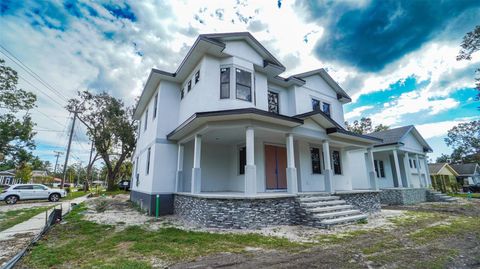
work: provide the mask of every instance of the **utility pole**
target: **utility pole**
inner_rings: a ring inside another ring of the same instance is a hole
[[[75,124],[76,118],[79,111],[75,110],[76,111],[69,111],[73,113],[73,118],[72,127],[70,131],[69,140],[68,144],[67,149],[64,166],[63,169],[63,175],[60,188],[63,189],[66,178],[67,167],[68,161],[71,145],[73,135]]]
[[[53,156],[56,156],[56,160],[54,168],[54,174],[56,174],[57,170],[59,156],[63,154],[64,153],[59,151],[55,151],[53,152],[57,154]]]

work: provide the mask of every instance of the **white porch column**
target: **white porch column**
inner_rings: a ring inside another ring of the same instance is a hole
[[[286,174],[287,176],[287,191],[290,193],[297,193],[298,191],[297,180],[297,171],[295,166],[294,157],[294,147],[293,134],[288,133],[286,137],[287,162]]]
[[[408,187],[412,188],[413,186],[411,179],[411,175],[410,160],[408,152],[405,152],[404,159],[404,168],[406,180],[407,186]]]
[[[334,189],[333,182],[333,173],[331,165],[330,151],[329,146],[329,142],[328,140],[324,140],[322,144],[324,159],[325,182],[325,190],[326,192],[333,193]]]
[[[200,167],[201,161],[201,149],[202,139],[201,135],[197,134],[196,136],[195,134],[194,147],[194,156],[192,172],[191,185],[191,192],[194,193],[200,193],[201,191],[201,165]]]
[[[254,128],[250,126],[246,130],[246,154],[245,177],[245,195],[256,195],[256,168],[254,160],[255,153],[254,152]]]
[[[374,162],[374,158],[372,148],[368,148],[367,151],[367,161],[369,173],[370,186],[372,190],[379,190],[378,181],[375,170]]]
[[[427,160],[427,156],[425,154],[423,161],[424,159],[424,166],[425,170],[426,180],[427,187],[431,188],[429,187],[433,186],[431,184],[431,179],[430,177],[428,164]]]
[[[401,186],[406,187],[403,182],[400,170],[398,155],[397,150],[393,150],[394,163],[395,167],[395,171],[397,176],[398,186],[399,187]]]
[[[425,185],[420,172],[420,164],[418,156],[418,154],[415,154],[416,162],[417,165],[416,165],[418,177],[419,179],[420,187],[425,187]]]
[[[178,144],[177,166],[177,172],[175,186],[175,192],[179,192],[181,190],[180,185],[181,184],[183,183],[183,167],[184,149],[184,145],[182,144]]]

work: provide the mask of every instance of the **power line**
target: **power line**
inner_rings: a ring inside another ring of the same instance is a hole
[[[69,100],[62,93],[46,82],[36,73],[26,65],[12,53],[10,51],[0,44],[0,47],[8,53],[9,55],[1,51],[0,52],[6,56],[8,58],[14,62],[28,73],[38,81],[53,92],[66,101]],[[8,56],[11,55],[12,57]],[[14,59],[11,58],[13,57]]]
[[[36,111],[41,114],[51,120],[63,127],[66,125],[64,124],[63,124],[51,117],[44,113],[39,110]]]
[[[59,105],[63,108],[63,105],[56,100],[54,99],[49,95],[34,85],[28,80],[22,76],[20,74],[19,76],[20,78],[29,84],[40,92],[40,93],[44,94],[44,95],[55,103]]]

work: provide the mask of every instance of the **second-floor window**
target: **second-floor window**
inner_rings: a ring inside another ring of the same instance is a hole
[[[268,108],[269,112],[272,112],[278,114],[279,112],[279,103],[278,99],[279,97],[278,93],[270,91],[268,91]]]
[[[312,99],[312,110],[316,111],[320,110],[320,101],[316,99]]]
[[[221,68],[220,81],[220,98],[223,99],[229,99],[230,97],[230,68]]]
[[[184,88],[182,88],[181,91],[181,99],[185,98],[184,97]]]
[[[330,116],[330,104],[326,103],[323,102],[322,105],[322,111],[329,116]]]
[[[250,101],[252,100],[251,95],[251,83],[252,85],[251,77],[251,73],[247,71],[236,68],[236,98],[241,100]]]
[[[189,92],[191,89],[192,82],[193,81],[189,80],[187,86],[187,91]]]
[[[154,106],[153,119],[157,118],[156,117],[158,105],[157,103],[158,101],[158,92],[155,96],[154,101]]]
[[[200,78],[200,70],[198,70],[195,74],[195,84],[197,84],[199,82]]]
[[[148,108],[145,113],[145,119],[144,126],[144,130],[147,130],[148,120]]]
[[[147,154],[146,167],[146,175],[148,175],[149,174],[150,162],[151,148],[148,148]]]

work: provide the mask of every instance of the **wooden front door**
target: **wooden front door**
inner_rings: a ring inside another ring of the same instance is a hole
[[[286,171],[287,163],[286,148],[282,147],[275,146],[269,145],[265,145],[265,159],[266,181],[266,189],[269,190],[287,189]]]

